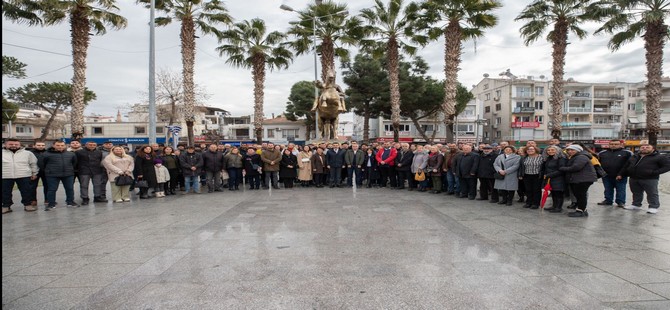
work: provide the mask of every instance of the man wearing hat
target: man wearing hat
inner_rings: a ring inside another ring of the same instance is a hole
[[[499,199],[498,192],[494,188],[495,180],[494,176],[495,172],[494,163],[497,156],[494,152],[492,145],[485,144],[481,149],[477,173],[480,183],[480,196],[477,200],[489,200],[489,193],[491,193],[490,203],[497,203]]]

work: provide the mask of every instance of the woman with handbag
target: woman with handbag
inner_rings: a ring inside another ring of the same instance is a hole
[[[425,170],[427,165],[428,155],[424,150],[424,147],[421,145],[417,145],[412,162],[411,169],[412,175],[409,182],[409,191],[414,191],[418,182],[419,191],[425,191],[427,183],[425,176]],[[418,181],[416,178],[419,173],[424,174],[424,180]]]
[[[542,172],[543,178],[542,187],[546,186],[548,182],[551,188],[552,206],[551,208],[546,208],[543,210],[553,213],[561,213],[564,202],[564,190],[566,189],[565,174],[558,169],[565,166],[567,162],[566,158],[559,153],[562,151],[555,146],[549,146],[545,151],[547,155],[542,167]]]
[[[437,146],[431,146],[429,155],[428,156],[426,170],[428,174],[426,175],[432,177],[433,184],[433,188],[432,193],[437,194],[441,193],[442,185],[442,166],[444,158],[442,154],[440,154]]]
[[[102,162],[108,174],[108,179],[113,181],[111,183],[112,198],[115,203],[128,202],[130,201],[130,187],[133,181],[132,175],[133,173],[135,163],[133,158],[125,153],[124,147],[119,146],[114,146],[110,153]]]
[[[504,153],[498,156],[494,162],[494,167],[496,172],[494,188],[499,191],[499,196],[502,200],[497,204],[505,204],[509,206],[513,204],[514,193],[519,187],[519,181],[517,175],[520,164],[521,157],[516,154],[516,149],[512,146],[506,146],[503,150]]]
[[[140,199],[144,199],[153,198],[148,193],[149,188],[155,188],[157,185],[157,181],[154,164],[155,154],[150,146],[143,146],[137,153],[135,160],[135,175],[137,178],[137,183],[136,187],[140,187]]]
[[[309,187],[309,184],[312,179],[312,172],[311,161],[312,153],[310,150],[309,146],[305,145],[298,155],[298,168],[299,166],[298,174],[298,178],[301,183],[301,187]]]

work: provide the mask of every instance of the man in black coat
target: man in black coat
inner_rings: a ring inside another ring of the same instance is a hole
[[[48,190],[48,185],[46,181],[46,177],[43,170],[40,169],[36,179],[31,181],[31,189],[32,197],[36,200],[32,202],[33,207],[37,205],[37,189],[41,179],[43,189],[43,193],[45,201],[45,205],[49,205],[46,201]],[[36,157],[38,161],[38,166],[46,153],[46,145],[44,141],[36,141],[33,148],[30,150]]]
[[[94,202],[106,203],[107,199],[102,196],[104,187],[106,187],[106,171],[102,165],[103,155],[102,151],[97,148],[97,142],[90,141],[85,143],[85,147],[75,152],[77,158],[78,168],[78,176],[80,184],[80,196],[82,199],[82,205],[88,205],[90,200],[89,197],[89,185],[92,181],[93,185]]]
[[[495,154],[491,145],[484,145],[481,150],[477,172],[477,177],[479,178],[480,186],[480,196],[477,200],[489,200],[489,193],[491,193],[491,203],[497,203],[499,199],[498,195],[498,191],[494,189],[495,180],[494,175],[496,172],[494,166],[494,162],[498,155]]]
[[[627,176],[617,180],[617,176],[622,175],[622,169],[633,154],[629,151],[624,149],[622,141],[616,140],[612,140],[609,144],[609,148],[598,153],[598,157],[602,168],[608,174],[602,178],[604,189],[604,201],[598,203],[598,205],[612,205],[614,201],[618,207],[624,207],[626,199],[626,192]],[[615,196],[615,189],[616,191],[616,199]]]
[[[649,206],[647,213],[652,214],[656,214],[660,205],[658,190],[659,176],[664,173],[670,171],[670,157],[659,154],[652,145],[646,144],[640,146],[640,151],[629,159],[623,169],[623,173],[615,178],[619,180],[626,176],[630,177],[630,188],[633,194],[633,201],[631,206],[625,206],[625,209],[632,210],[637,210],[641,209],[642,202],[644,193],[646,193]]]
[[[411,187],[413,178],[411,175],[411,167],[414,155],[410,148],[408,143],[401,143],[401,149],[398,151],[396,159],[396,171],[398,175],[398,185],[397,189],[404,189],[405,180],[408,180],[410,183],[410,189]]]
[[[472,152],[472,145],[466,144],[462,146],[462,152],[455,159],[456,175],[460,181],[460,198],[467,198],[471,200],[474,200],[476,196],[477,174],[479,162],[479,157],[476,153]]]
[[[208,149],[202,153],[203,165],[204,172],[206,173],[206,183],[208,187],[208,193],[212,193],[214,191],[222,191],[222,184],[221,171],[225,169],[224,164],[224,155],[218,148],[216,144],[211,144]]]
[[[330,172],[330,187],[342,187],[340,186],[342,168],[346,168],[345,161],[345,151],[340,149],[339,143],[335,142],[331,144],[333,148],[327,152],[326,157],[327,167]]]
[[[77,165],[77,156],[72,152],[66,151],[66,144],[62,141],[56,141],[43,157],[41,162],[38,162],[39,168],[44,171],[47,180],[48,188],[47,198],[48,204],[44,211],[48,211],[56,206],[56,193],[58,189],[59,183],[63,183],[66,195],[66,203],[68,207],[80,207],[74,201],[74,188],[75,168]]]

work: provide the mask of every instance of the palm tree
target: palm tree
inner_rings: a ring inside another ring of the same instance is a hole
[[[32,1],[16,0],[16,1],[3,1],[3,11],[7,3],[13,3],[23,13],[13,15],[4,13],[6,17],[18,22],[27,21],[29,25],[36,25],[40,24],[36,18],[40,18],[45,26],[55,25],[67,20],[70,24],[73,64],[72,93],[72,109],[71,122],[72,139],[79,139],[83,137],[84,129],[83,125],[85,105],[86,75],[86,65],[87,53],[90,42],[90,32],[99,35],[106,34],[106,26],[110,26],[114,29],[121,29],[126,27],[127,23],[126,19],[113,12],[118,11],[114,0],[72,0],[50,1]]]
[[[400,108],[399,66],[400,50],[409,55],[415,55],[417,48],[403,40],[407,39],[425,46],[428,40],[427,36],[415,33],[413,25],[417,20],[420,6],[413,2],[403,5],[403,0],[389,0],[388,8],[381,0],[375,0],[375,6],[361,10],[361,18],[368,23],[364,28],[367,37],[359,42],[365,51],[370,52],[375,56],[386,55],[387,69],[389,73],[391,110],[391,118],[394,129],[394,141],[399,142]]]
[[[299,55],[310,53],[313,49],[314,39],[321,40],[321,44],[316,48],[321,55],[321,77],[324,82],[328,71],[332,69],[335,73],[335,56],[347,61],[349,57],[349,51],[338,43],[344,45],[356,45],[362,36],[361,21],[356,17],[349,17],[346,5],[333,2],[329,0],[324,2],[317,1],[315,4],[310,4],[305,11],[299,12],[300,16],[300,20],[295,22],[291,22],[292,26],[287,33],[296,39],[288,44]],[[315,32],[317,38],[313,37]]]
[[[40,16],[41,9],[40,5],[37,1],[27,0],[11,0],[7,1],[2,1],[2,14],[9,20],[19,23],[27,23],[29,26],[40,25],[43,23],[42,19]]]
[[[271,70],[287,68],[293,59],[293,54],[284,46],[284,41],[288,36],[278,31],[267,33],[265,22],[261,19],[256,18],[249,21],[236,22],[233,28],[222,33],[219,40],[227,43],[216,48],[220,55],[228,55],[226,62],[236,67],[251,69],[254,82],[254,127],[258,144],[262,143],[263,133],[263,119],[264,83],[266,75],[266,67]]]
[[[184,117],[187,125],[188,137],[188,145],[194,145],[194,136],[193,127],[195,119],[195,89],[194,80],[195,46],[196,30],[199,30],[203,34],[214,34],[217,38],[221,36],[221,31],[214,27],[219,24],[228,25],[232,23],[232,19],[222,1],[218,0],[154,0],[156,9],[163,12],[166,16],[155,18],[156,25],[163,26],[170,24],[173,20],[177,20],[181,22],[180,38],[181,44],[182,66],[182,70],[184,90]],[[142,3],[150,3],[151,0],[138,0]]]
[[[632,41],[638,37],[643,37],[645,42],[645,53],[647,72],[646,97],[646,118],[647,132],[649,143],[656,146],[660,127],[660,103],[662,95],[662,71],[664,47],[666,41],[670,39],[670,29],[666,22],[670,17],[670,0],[609,0],[596,3],[590,7],[592,13],[596,18],[607,21],[595,33],[604,33],[614,34],[607,45],[611,50],[616,51],[623,45]]]
[[[582,39],[588,34],[579,25],[593,19],[585,12],[590,0],[536,0],[530,4],[516,17],[515,21],[522,20],[528,22],[520,28],[521,35],[524,39],[524,44],[529,45],[539,39],[552,23],[553,27],[546,39],[552,43],[552,55],[553,59],[552,70],[553,83],[550,92],[550,102],[552,109],[552,129],[551,134],[553,138],[560,139],[562,126],[562,107],[564,99],[563,89],[564,85],[564,73],[565,59],[569,32]]]
[[[443,35],[445,40],[445,81],[444,85],[445,91],[445,96],[443,104],[444,120],[447,130],[446,139],[451,140],[453,136],[452,124],[454,120],[457,91],[459,66],[461,62],[462,42],[466,40],[473,39],[483,36],[484,29],[493,27],[497,24],[498,18],[490,12],[502,6],[498,0],[429,0],[422,5],[424,13],[419,28],[427,28],[431,39],[436,39]]]

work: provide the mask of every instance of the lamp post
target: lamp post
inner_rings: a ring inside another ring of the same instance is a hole
[[[476,132],[475,137],[475,145],[478,145],[480,140],[479,139],[480,135],[480,131],[479,129],[481,125],[486,126],[488,122],[488,120],[486,119],[480,119],[478,114],[475,122],[477,127],[475,128]],[[482,130],[483,132],[483,127]]]
[[[313,31],[312,35],[313,39],[313,55],[314,61],[314,99],[316,103],[319,97],[318,90],[316,83],[318,79],[317,46],[316,42],[317,38],[316,31],[316,20],[322,18],[337,15],[345,15],[349,12],[345,10],[336,13],[320,16],[310,16],[309,20],[312,20]],[[316,140],[320,140],[320,133],[318,125],[319,123],[319,116],[318,105],[315,114],[315,122]],[[284,4],[280,5],[280,9],[287,11],[301,13],[297,11],[288,5]],[[298,24],[298,22],[294,23],[290,21],[290,24]]]
[[[151,0],[150,3],[150,42],[149,65],[149,104],[148,108],[149,120],[149,143],[152,144],[156,143],[156,107],[155,84],[155,0]]]

